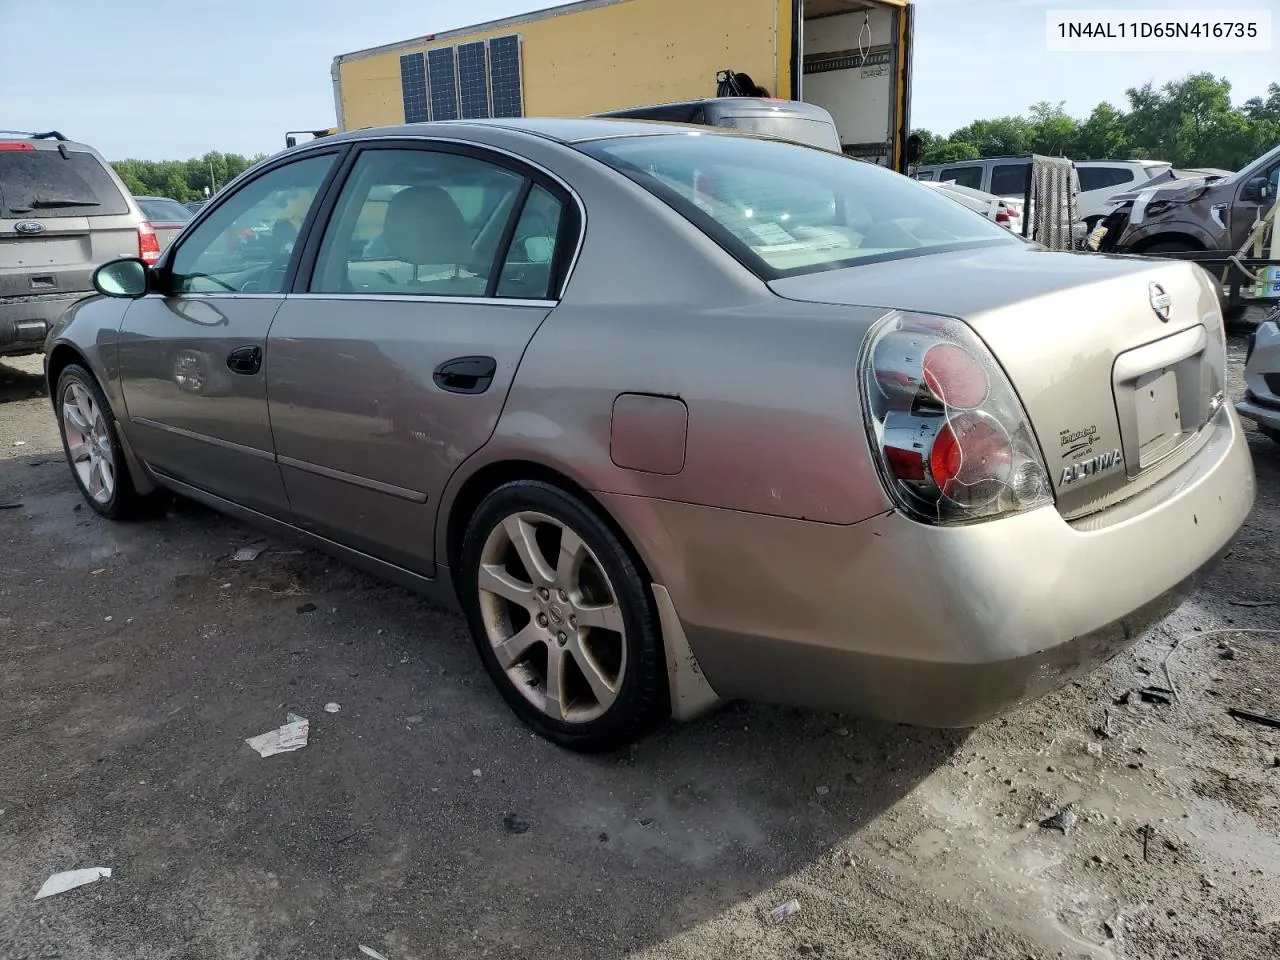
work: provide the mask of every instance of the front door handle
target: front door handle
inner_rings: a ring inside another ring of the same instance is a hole
[[[255,375],[261,370],[262,360],[262,347],[255,345],[238,347],[228,353],[226,364],[233,373],[245,375]]]
[[[458,358],[443,363],[434,370],[433,379],[437,386],[446,391],[461,394],[479,394],[485,392],[491,384],[496,373],[496,359],[486,356],[471,356]]]

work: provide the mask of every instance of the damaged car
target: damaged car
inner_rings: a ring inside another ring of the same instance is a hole
[[[1128,253],[1157,256],[1167,254],[1203,252],[1221,254],[1224,258],[1242,249],[1259,220],[1276,204],[1280,186],[1280,145],[1228,177],[1211,173],[1178,179],[1172,170],[1148,182],[1139,190],[1112,197],[1115,208],[1090,235],[1088,247],[1104,253]],[[1243,312],[1244,305],[1237,301],[1227,304],[1228,319]]]

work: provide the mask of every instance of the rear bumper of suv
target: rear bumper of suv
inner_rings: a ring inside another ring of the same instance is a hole
[[[668,589],[692,651],[718,696],[770,701],[928,726],[969,727],[1039,697],[1123,651],[1149,627],[1176,608],[1228,547],[1254,504],[1254,472],[1240,423],[1227,407],[1214,420],[1213,434],[1191,460],[1160,483],[1114,508],[1068,524],[1053,506],[998,520],[956,527],[932,527],[891,512],[848,527],[604,494],[602,499],[634,537],[652,575]]]
[[[0,355],[14,355],[38,353],[42,352],[47,333],[66,309],[79,300],[90,295],[92,291],[63,293],[18,297],[0,297]]]

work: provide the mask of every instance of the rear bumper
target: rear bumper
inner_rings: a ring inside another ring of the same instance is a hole
[[[0,355],[42,353],[47,334],[68,307],[81,299],[91,295],[92,291],[50,294],[21,297],[0,297]]]
[[[929,527],[892,513],[845,527],[613,496],[602,497],[634,537],[654,576],[669,590],[693,653],[719,696],[771,701],[928,726],[971,726],[1034,699],[1122,652],[1150,627],[1178,606],[1227,548],[1252,508],[1255,479],[1239,420],[1224,408],[1205,447],[1176,473],[1117,508],[1068,524],[1052,506],[998,521],[951,528]]]

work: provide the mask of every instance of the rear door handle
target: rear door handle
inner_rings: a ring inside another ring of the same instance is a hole
[[[485,392],[491,384],[496,373],[496,359],[486,356],[471,356],[452,359],[438,366],[433,373],[433,379],[437,386],[446,391],[461,394],[479,394]]]
[[[245,375],[255,375],[260,371],[262,363],[262,347],[255,345],[238,347],[228,353],[226,362],[229,369],[235,373]]]

